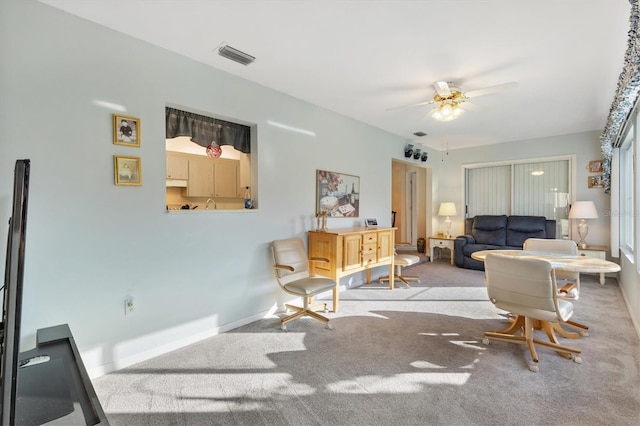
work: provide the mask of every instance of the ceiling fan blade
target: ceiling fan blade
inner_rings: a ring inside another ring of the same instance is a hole
[[[388,111],[398,109],[427,105],[435,103],[434,99],[429,101],[426,101],[412,104],[400,106],[398,106],[385,109]]]
[[[434,82],[434,87],[437,93],[443,98],[447,98],[452,95],[449,86],[447,82],[439,81],[436,82]]]
[[[485,108],[478,105],[465,100],[466,101],[460,102],[459,101],[458,106],[463,109],[467,111],[472,111],[477,112],[486,110]]]
[[[463,94],[467,98],[472,98],[485,95],[491,93],[504,90],[515,88],[520,84],[516,82],[509,82],[511,83],[506,83],[481,89],[470,91]]]

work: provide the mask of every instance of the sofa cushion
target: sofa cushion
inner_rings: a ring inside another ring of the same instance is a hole
[[[508,220],[506,236],[506,245],[522,248],[525,240],[529,238],[547,238],[546,231],[546,218],[541,216],[509,216]]]
[[[466,257],[470,257],[475,252],[483,250],[503,250],[508,248],[504,246],[500,246],[485,244],[469,244],[462,247],[462,252]]]
[[[498,216],[494,215],[481,215],[474,217],[471,234],[474,238],[477,244],[485,244],[489,245],[502,246],[506,245],[507,223],[507,215],[502,215]]]

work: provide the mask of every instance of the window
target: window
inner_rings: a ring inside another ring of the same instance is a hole
[[[256,145],[255,140],[256,128],[255,124],[234,121],[224,118],[167,107],[166,112],[166,210],[196,209],[207,210],[239,210],[256,207],[257,187],[252,170],[255,166],[251,160],[251,154],[255,151]]]
[[[630,127],[626,137],[620,148],[620,248],[633,253],[634,247],[634,155],[634,147],[635,143],[634,136],[634,128]]]
[[[568,214],[570,195],[570,177],[572,158],[528,160],[524,162],[490,165],[466,166],[465,174],[466,178],[466,218],[484,214],[493,215],[528,215],[543,216],[549,219],[555,219],[557,223],[557,234],[559,238],[569,238]]]

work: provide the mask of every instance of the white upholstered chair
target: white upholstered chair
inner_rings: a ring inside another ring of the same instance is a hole
[[[513,342],[527,345],[533,361],[529,368],[535,373],[538,369],[538,358],[535,348],[537,346],[553,349],[565,358],[573,358],[576,363],[581,363],[581,350],[558,344],[551,324],[564,324],[573,315],[573,306],[571,302],[558,298],[554,271],[551,264],[546,260],[492,253],[485,258],[485,275],[488,295],[491,302],[497,307],[516,315],[516,325],[507,330],[498,332],[486,332],[482,343],[488,344],[490,340]],[[534,327],[545,331],[550,341],[537,340],[534,336]],[[523,335],[516,335],[519,331]]]
[[[299,237],[273,241],[271,245],[274,263],[274,267],[276,278],[280,286],[286,293],[301,297],[303,301],[303,307],[285,304],[286,309],[295,311],[294,313],[281,319],[281,329],[286,331],[286,323],[303,316],[309,316],[325,323],[326,327],[331,329],[328,318],[319,314],[315,310],[322,309],[327,313],[327,305],[324,303],[312,306],[313,297],[326,291],[333,290],[336,285],[335,281],[329,278],[310,275],[309,261],[329,262],[329,259],[315,258],[309,259],[303,242]]]
[[[394,275],[394,279],[401,281],[408,289],[410,286],[408,281],[415,281],[420,282],[419,277],[417,276],[408,276],[402,274],[402,268],[408,266],[416,264],[420,262],[420,258],[415,255],[404,254],[400,254],[394,253],[394,265],[396,269],[396,273]],[[390,277],[385,276],[380,278],[380,282],[388,281]]]
[[[577,245],[573,240],[529,238],[523,243],[523,249],[529,251],[537,251],[549,253],[566,254],[574,256],[578,256],[578,250]],[[556,271],[556,280],[563,280],[563,285],[558,289],[560,298],[572,301],[578,300],[580,293],[580,275],[578,272]],[[583,336],[588,336],[588,326],[574,321],[567,321],[568,325],[576,329]],[[556,330],[565,337],[577,337],[567,333],[562,329],[556,326]]]

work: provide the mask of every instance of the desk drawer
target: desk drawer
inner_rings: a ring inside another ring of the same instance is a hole
[[[363,253],[363,263],[362,261],[363,266],[366,266],[371,264],[376,263],[377,260],[375,251],[372,253]]]
[[[377,243],[377,233],[373,232],[368,232],[370,233],[364,233],[363,236],[363,244],[365,245],[373,243]]]
[[[374,243],[367,243],[363,244],[362,252],[363,264],[365,264],[371,262],[370,258],[371,259],[375,262],[376,261],[377,253],[377,243],[373,242]],[[364,260],[367,259],[366,261]]]

